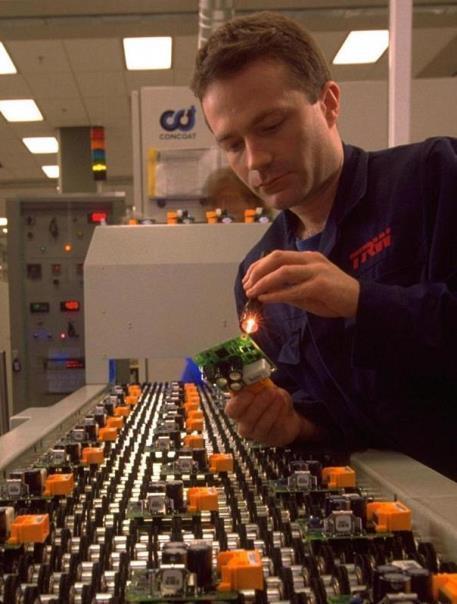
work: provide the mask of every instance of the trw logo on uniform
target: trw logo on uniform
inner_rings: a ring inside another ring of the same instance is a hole
[[[390,246],[392,241],[391,234],[391,227],[386,227],[383,231],[364,244],[350,255],[350,259],[352,262],[353,269],[356,270],[370,258],[377,255]]]

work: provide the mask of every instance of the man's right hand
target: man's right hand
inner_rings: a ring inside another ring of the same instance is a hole
[[[236,394],[232,394],[231,398],[225,408],[227,415],[237,423],[237,430],[241,436],[268,446],[285,446],[300,438],[303,442],[319,440],[320,431],[317,426],[298,413],[294,408],[292,398],[288,392],[281,388],[275,386],[263,388],[259,393],[250,392],[249,389],[244,389]]]

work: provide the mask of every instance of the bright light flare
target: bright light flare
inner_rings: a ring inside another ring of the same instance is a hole
[[[251,334],[257,332],[259,327],[259,323],[258,319],[256,315],[248,315],[242,319],[240,325],[243,332],[247,334]]]

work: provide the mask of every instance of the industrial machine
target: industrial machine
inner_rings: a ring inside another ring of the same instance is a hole
[[[233,223],[229,224],[203,224],[116,226],[96,230],[88,252],[84,268],[85,287],[86,359],[86,383],[107,383],[109,376],[110,361],[121,359],[144,359],[146,366],[141,374],[144,379],[173,380],[181,375],[186,357],[192,357],[195,352],[237,335],[239,328],[233,296],[233,285],[240,261],[245,254],[266,231],[268,224],[256,223],[250,224]]]
[[[102,225],[119,223],[124,213],[125,200],[123,194],[95,195],[70,195],[12,199],[7,201],[9,227],[8,259],[10,279],[10,299],[14,414],[29,406],[50,405],[85,384],[83,275],[84,261],[94,230]]]

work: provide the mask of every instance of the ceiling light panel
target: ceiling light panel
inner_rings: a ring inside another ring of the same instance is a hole
[[[34,100],[30,99],[19,99],[15,100],[0,100],[0,111],[8,122],[19,122],[42,121],[43,117],[39,109]]]
[[[4,45],[0,41],[0,74],[14,74],[18,72],[6,49]]]
[[[57,165],[43,165],[45,166],[41,166],[41,168],[48,178],[58,178],[59,176],[59,166]]]
[[[54,137],[27,137],[22,139],[25,145],[30,152],[35,154],[58,153],[58,140]]]
[[[333,60],[333,64],[360,64],[375,63],[382,55],[388,47],[389,43],[389,30],[365,30],[363,31],[354,31],[350,32]]]
[[[126,65],[128,70],[145,70],[170,69],[172,62],[172,37],[136,37],[123,39],[124,52]]]

